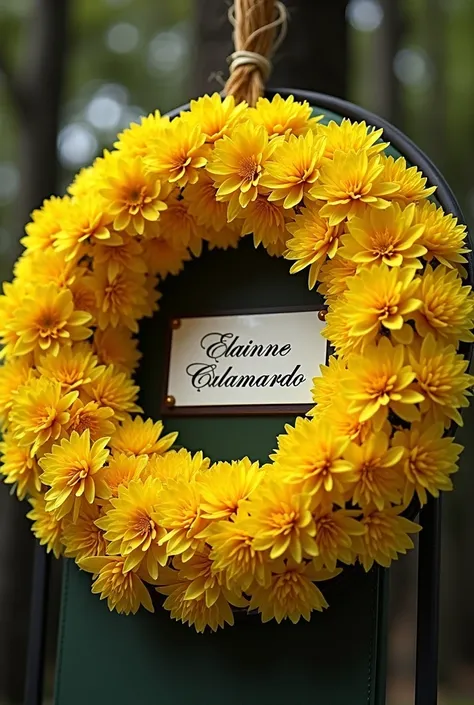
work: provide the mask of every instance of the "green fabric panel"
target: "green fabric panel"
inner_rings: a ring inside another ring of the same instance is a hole
[[[144,700],[161,705],[284,705],[384,705],[385,677],[382,656],[386,639],[386,571],[375,569],[366,574],[360,568],[347,570],[341,576],[320,586],[331,606],[325,613],[315,613],[310,623],[262,624],[257,616],[236,615],[236,626],[202,636],[175,621],[158,605],[154,616],[144,611],[128,618],[109,612],[106,604],[90,593],[90,575],[82,574],[70,560],[65,563],[55,705],[130,705]],[[288,262],[268,256],[262,248],[255,250],[249,237],[235,250],[205,252],[201,258],[187,263],[184,272],[159,286],[163,294],[160,312],[140,325],[140,345],[143,355],[137,380],[141,387],[140,402],[147,416],[160,419],[163,390],[165,336],[169,318],[185,314],[216,313],[245,308],[265,308],[307,304],[321,299],[315,291],[308,292],[306,275],[290,276]],[[175,418],[165,421],[166,430],[179,430],[178,442],[191,450],[201,449],[214,460],[248,456],[265,461],[276,445],[275,439],[287,422],[294,423],[294,417],[269,416],[247,417],[204,416],[191,418]]]

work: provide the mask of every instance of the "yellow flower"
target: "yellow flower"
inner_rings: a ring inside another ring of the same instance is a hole
[[[245,208],[249,203],[257,198],[258,193],[262,192],[261,179],[265,166],[280,142],[280,138],[269,141],[267,133],[262,126],[257,126],[250,122],[237,125],[230,137],[225,136],[215,143],[213,154],[207,166],[207,171],[212,174],[217,188],[216,199],[228,202],[228,220],[231,221],[240,214],[240,208]]]
[[[320,217],[321,204],[309,203],[302,213],[295,216],[295,222],[288,224],[287,228],[294,238],[286,240],[288,249],[285,253],[285,259],[296,260],[291,266],[290,273],[296,273],[309,266],[308,281],[309,288],[313,289],[318,278],[320,270],[327,257],[331,259],[336,255],[343,230],[343,225],[330,225],[328,219]]]
[[[187,183],[194,184],[199,179],[199,170],[206,166],[209,149],[205,144],[206,138],[199,125],[195,125],[187,118],[180,117],[174,119],[163,131],[159,137],[149,146],[148,155],[145,159],[145,165],[152,171],[153,179],[157,177],[183,188]]]
[[[165,544],[169,556],[181,555],[185,562],[201,547],[202,541],[199,536],[208,525],[208,521],[203,518],[200,505],[201,499],[200,489],[198,483],[189,481],[183,478],[179,480],[170,479],[164,487],[160,498],[160,502],[154,515],[156,522],[166,529],[166,534],[159,543]]]
[[[414,279],[415,269],[411,267],[392,268],[380,263],[362,271],[348,282],[348,290],[343,298],[336,302],[333,308],[334,313],[344,308],[344,314],[350,324],[349,335],[362,338],[364,345],[375,340],[381,331],[390,331],[393,337],[401,342],[410,342],[413,336],[413,330],[408,326],[404,327],[407,320],[414,318],[415,312],[422,306],[418,295],[420,279]]]
[[[270,567],[267,552],[256,550],[253,545],[253,534],[249,529],[248,514],[241,509],[229,520],[224,520],[212,523],[206,533],[206,542],[211,545],[212,549],[210,556],[215,570],[224,573],[227,586],[238,585],[243,591],[247,591],[254,582],[263,586],[267,585],[270,581]]]
[[[63,521],[63,532],[62,541],[64,545],[64,555],[69,558],[73,558],[79,563],[82,559],[93,556],[104,556],[106,553],[107,544],[102,531],[97,527],[95,522],[101,515],[99,507],[95,504],[91,505],[84,505],[81,509],[79,516],[76,521],[72,521],[70,517],[66,517]]]
[[[443,437],[444,427],[442,423],[433,423],[426,419],[421,423],[414,423],[411,428],[395,432],[393,446],[399,448],[404,452],[400,463],[405,483],[403,502],[407,506],[416,492],[421,505],[427,504],[427,492],[437,498],[440,491],[451,490],[453,486],[450,475],[458,470],[457,462],[463,447],[455,442],[452,437]]]
[[[70,420],[66,427],[69,434],[75,431],[79,434],[81,434],[88,429],[93,442],[105,436],[111,436],[115,431],[115,425],[112,420],[114,416],[114,412],[111,408],[101,406],[96,402],[92,401],[85,403],[81,400],[77,399],[70,409]]]
[[[110,495],[110,491],[103,479],[102,469],[110,452],[104,448],[110,439],[103,438],[91,444],[90,434],[87,430],[81,435],[73,431],[69,440],[64,438],[59,444],[54,445],[51,452],[44,455],[39,462],[42,469],[41,481],[50,488],[45,495],[47,510],[54,513],[56,518],[60,519],[72,513],[72,521],[76,522],[81,509],[86,503],[93,504],[96,498],[107,499]]]
[[[52,283],[48,285],[35,287],[34,291],[25,296],[23,303],[17,311],[16,316],[10,325],[18,337],[14,350],[14,354],[23,355],[33,351],[39,352],[49,350],[54,356],[58,353],[61,346],[88,338],[92,333],[91,329],[85,326],[92,320],[90,314],[84,311],[74,310],[72,295],[68,289],[61,289]]]
[[[365,421],[372,418],[380,427],[387,416],[389,407],[404,420],[411,421],[417,414],[417,410],[413,411],[413,406],[424,399],[423,395],[411,388],[412,383],[415,378],[415,372],[410,365],[405,365],[405,348],[401,345],[393,346],[387,337],[382,337],[378,343],[367,346],[363,355],[352,355],[348,362],[349,376],[345,383],[345,395],[350,403],[350,410],[359,414],[359,421]]]
[[[39,479],[39,469],[36,459],[32,458],[27,448],[19,446],[10,434],[4,434],[3,440],[0,444],[0,451],[2,454],[0,472],[5,483],[10,485],[14,485],[16,494],[18,499],[22,500],[28,495],[36,495],[41,489],[41,483]]]
[[[100,599],[106,599],[110,611],[115,610],[120,614],[136,614],[141,605],[151,613],[154,609],[149,592],[139,576],[135,572],[124,570],[125,559],[121,557],[105,556],[83,558],[78,566],[82,569],[94,574],[94,581],[92,587],[92,593],[100,595]]]
[[[380,511],[391,503],[399,504],[401,499],[402,479],[396,467],[404,453],[400,447],[389,447],[389,436],[383,431],[367,435],[361,446],[352,442],[346,450],[344,456],[352,465],[355,483],[351,491],[352,503],[357,504],[363,508],[373,504]]]
[[[108,242],[104,244],[96,244],[92,249],[91,254],[96,268],[106,267],[109,278],[113,281],[116,276],[125,269],[129,270],[136,273],[145,273],[147,270],[147,264],[143,255],[143,248],[136,238],[126,235],[121,235],[119,243],[114,244]]]
[[[122,270],[111,277],[107,266],[100,266],[94,271],[92,280],[96,295],[98,327],[104,330],[109,326],[116,327],[123,324],[133,332],[138,332],[138,321],[141,317],[141,310],[145,304],[147,296],[145,274],[128,270]]]
[[[369,157],[383,151],[389,144],[380,141],[383,134],[383,130],[367,126],[365,121],[360,122],[352,122],[345,117],[340,124],[332,120],[326,125],[318,125],[318,133],[326,137],[325,158],[332,159],[336,151],[347,153],[351,151],[357,152],[362,151],[366,152]]]
[[[87,273],[82,274],[76,278],[69,288],[72,294],[74,306],[75,310],[82,310],[88,312],[91,316],[90,326],[96,325],[95,315],[97,310],[95,289],[94,288],[94,280],[90,275],[90,271],[86,270]]]
[[[24,247],[31,251],[44,250],[48,250],[53,246],[58,235],[61,229],[61,219],[69,208],[70,198],[67,196],[60,198],[53,195],[50,199],[43,201],[42,207],[33,211],[32,216],[32,221],[25,226],[26,236],[21,241]]]
[[[350,354],[360,352],[363,346],[363,338],[359,337],[351,336],[352,323],[348,315],[347,308],[341,304],[343,300],[339,296],[329,308],[325,319],[326,325],[321,332],[322,336],[329,340],[331,345],[334,349],[335,353],[339,356],[348,358]]]
[[[424,230],[419,242],[428,250],[423,259],[430,261],[434,258],[444,265],[449,268],[455,267],[465,276],[465,271],[462,265],[468,262],[465,256],[470,250],[466,246],[466,226],[458,223],[457,219],[451,214],[445,214],[442,208],[433,203],[426,201],[417,206],[415,214],[415,222],[424,226]]]
[[[112,497],[118,497],[119,487],[126,488],[133,481],[142,479],[146,479],[144,470],[147,465],[148,459],[145,455],[140,456],[128,455],[124,453],[118,453],[114,451],[103,471],[103,478],[110,490]]]
[[[140,455],[145,454],[149,456],[156,453],[161,454],[169,450],[171,446],[175,443],[178,433],[174,432],[161,437],[163,430],[163,423],[159,421],[155,423],[150,419],[144,420],[137,415],[134,419],[130,418],[126,418],[116,430],[111,439],[110,446],[115,450],[130,455]]]
[[[347,407],[347,401],[342,395],[343,386],[341,384],[339,395],[335,397],[333,402],[325,413],[325,417],[336,435],[342,437],[346,437],[352,441],[363,442],[370,432],[372,425],[371,421],[360,422],[358,413],[350,412]]]
[[[336,437],[325,421],[317,417],[311,420],[298,417],[294,427],[286,424],[285,429],[286,433],[278,437],[278,450],[271,456],[285,483],[296,484],[302,486],[305,492],[314,497],[315,503],[321,503],[327,499],[331,499],[342,506],[344,505],[343,496],[350,485],[352,480],[350,464],[342,458],[350,439]]]
[[[159,478],[164,485],[171,481],[183,481],[188,483],[197,478],[208,470],[210,463],[209,459],[204,457],[202,450],[193,455],[183,448],[178,451],[169,451],[163,454],[156,454],[151,457],[146,470],[151,476]]]
[[[58,520],[47,510],[45,501],[43,495],[38,495],[28,500],[32,507],[26,516],[33,522],[31,529],[33,533],[38,540],[41,546],[45,546],[47,553],[52,552],[56,558],[59,558],[63,551],[62,536],[62,523]]]
[[[453,345],[446,346],[443,342],[437,342],[430,333],[419,347],[418,351],[408,350],[409,360],[416,377],[417,386],[424,395],[424,400],[420,407],[422,413],[430,413],[430,421],[443,421],[448,428],[452,420],[462,427],[463,422],[459,409],[470,406],[467,397],[471,395],[469,389],[474,385],[474,377],[466,373],[469,363],[462,355],[457,354]]]
[[[244,119],[248,105],[244,101],[236,106],[234,96],[226,96],[223,100],[219,93],[215,93],[211,96],[207,95],[195,100],[191,100],[188,113],[181,114],[187,118],[192,125],[197,125],[205,137],[207,143],[213,143],[218,139],[229,134],[233,127]]]
[[[316,405],[308,414],[312,416],[316,416],[327,411],[341,391],[344,379],[347,375],[347,362],[343,359],[337,358],[332,354],[328,360],[328,365],[320,365],[320,375],[313,379],[313,387],[311,390],[313,400]]]
[[[331,504],[326,504],[320,506],[314,516],[316,531],[315,539],[318,551],[317,556],[313,561],[313,566],[318,570],[326,569],[334,575],[338,561],[348,564],[354,563],[353,537],[365,534],[365,527],[356,519],[361,513],[357,511],[340,509],[333,512]]]
[[[168,274],[176,275],[183,270],[185,262],[191,259],[190,254],[186,247],[175,246],[173,242],[159,236],[146,239],[142,242],[143,252],[143,257],[151,273],[157,275],[164,280]]]
[[[270,201],[264,196],[259,194],[256,199],[248,204],[246,208],[241,210],[240,216],[244,219],[241,230],[241,235],[253,234],[254,246],[258,247],[262,242],[265,247],[281,239],[286,240],[288,236],[286,229],[285,217],[280,207]]]
[[[216,248],[226,250],[229,248],[237,248],[239,242],[241,238],[241,231],[235,226],[241,221],[235,221],[218,231],[214,230],[207,230],[203,235],[204,240],[208,243],[209,250],[212,250]]]
[[[190,184],[184,189],[183,196],[184,201],[187,205],[189,212],[195,219],[197,224],[203,228],[207,228],[218,231],[227,226],[227,207],[226,203],[216,200],[216,194],[217,190],[211,177],[207,172],[202,171],[199,176],[199,180],[192,184]]]
[[[346,219],[361,215],[366,208],[384,209],[388,207],[390,202],[386,199],[399,189],[398,184],[382,180],[383,165],[380,160],[380,155],[369,157],[365,151],[344,153],[336,150],[333,161],[327,161],[321,169],[319,181],[309,192],[310,197],[321,200],[326,202],[320,211],[321,216],[329,218],[329,225],[336,225]]]
[[[162,237],[170,242],[172,246],[179,249],[189,247],[195,256],[199,256],[201,252],[203,231],[198,226],[195,218],[189,210],[185,200],[174,197],[169,199],[168,204],[168,208],[162,216],[160,224],[160,232]]]
[[[111,507],[107,509],[104,515],[96,521],[96,525],[105,532],[104,537],[109,543],[107,552],[111,555],[120,555],[125,558],[122,571],[127,572],[142,567],[153,581],[157,579],[159,571],[159,566],[164,566],[167,561],[166,549],[159,542],[165,532],[156,522],[154,518],[156,508],[160,500],[161,483],[157,480],[150,477],[144,481],[139,479],[130,481],[126,486],[119,486],[118,495],[110,500]]]
[[[349,233],[342,238],[343,247],[340,253],[342,257],[362,265],[373,263],[383,263],[391,267],[398,267],[404,265],[409,265],[418,268],[423,267],[418,258],[427,253],[426,247],[419,243],[424,230],[424,226],[414,221],[416,207],[412,203],[403,210],[395,203],[383,210],[368,209],[359,217],[354,217],[347,225]]]
[[[32,379],[18,391],[15,401],[15,405],[11,417],[13,429],[13,437],[21,447],[30,447],[30,455],[34,456],[38,449],[48,442],[57,440],[69,422],[71,406],[78,396],[78,392],[74,391],[67,394],[63,394],[60,383],[40,377]]]
[[[14,267],[14,272],[16,277],[25,281],[36,284],[45,285],[52,283],[56,284],[59,288],[72,287],[75,281],[84,275],[86,269],[78,264],[77,258],[66,260],[65,254],[52,249],[46,250],[41,250],[25,251]],[[81,307],[75,306],[76,309]]]
[[[37,365],[37,370],[45,377],[59,382],[63,391],[68,392],[74,390],[79,390],[86,384],[97,378],[102,373],[102,368],[97,366],[97,358],[88,344],[80,344],[73,347],[62,347],[56,356],[51,353],[41,356]]]
[[[161,115],[159,109],[154,112],[146,116],[142,116],[139,123],[133,123],[126,129],[118,135],[118,140],[114,143],[114,147],[124,153],[127,157],[144,157],[149,154],[150,146],[156,139],[161,137],[165,129],[169,124],[169,117]]]
[[[127,414],[135,412],[141,412],[141,408],[135,403],[139,389],[125,373],[117,371],[113,365],[109,365],[101,374],[97,379],[86,385],[84,390],[91,400],[96,401],[99,405],[112,408],[115,414],[115,419],[119,421],[123,420]]]
[[[117,157],[103,178],[100,194],[108,201],[108,210],[113,216],[113,229],[117,231],[127,230],[131,234],[144,234],[146,222],[154,222],[160,217],[160,213],[166,209],[166,203],[162,200],[167,191],[163,191],[161,183],[154,175],[148,174],[145,170],[142,158],[136,158],[131,160],[123,158],[120,152],[116,152]]]
[[[269,200],[274,201],[286,209],[294,208],[307,196],[311,197],[310,190],[318,179],[326,142],[326,138],[316,135],[311,130],[300,136],[290,135],[287,141],[279,145],[271,158],[265,165],[265,172],[261,180],[261,185],[270,190]]]
[[[322,116],[312,118],[312,109],[307,101],[299,102],[295,101],[294,96],[290,96],[284,100],[279,94],[275,94],[271,100],[261,97],[257,101],[255,108],[248,109],[246,117],[258,125],[263,125],[270,138],[281,135],[287,137],[294,135],[298,136],[305,134],[308,130],[313,129]]]
[[[374,508],[366,510],[360,520],[366,530],[364,534],[353,538],[354,547],[358,554],[358,558],[365,571],[369,571],[375,562],[384,567],[389,567],[393,559],[397,560],[400,554],[406,554],[408,549],[412,549],[414,545],[408,534],[419,532],[421,527],[408,519],[399,515],[403,511],[403,507],[392,507],[380,511]]]
[[[36,375],[29,358],[22,356],[22,357],[10,359],[3,364],[0,368],[0,422],[4,422],[8,416],[16,396],[18,389],[29,382]]]
[[[294,625],[303,617],[306,621],[310,621],[311,611],[321,611],[329,606],[318,587],[311,581],[319,579],[325,579],[332,576],[327,575],[327,571],[322,571],[319,575],[311,564],[307,564],[281,560],[271,567],[273,572],[269,588],[256,585],[252,592],[249,610],[257,609],[261,616],[262,622],[267,622],[274,618],[279,624],[284,619],[289,619]]]
[[[31,285],[26,281],[16,278],[12,283],[6,282],[3,283],[3,295],[0,296],[0,333],[1,343],[0,358],[8,357],[14,353],[14,349],[19,339],[19,335],[13,328],[17,313],[22,306],[25,298],[31,291]]]
[[[344,293],[347,289],[349,280],[356,274],[358,268],[356,263],[336,255],[334,259],[330,260],[323,264],[318,274],[318,278],[321,283],[318,288],[317,291],[325,296],[327,300],[337,297]]]
[[[318,554],[314,537],[316,529],[312,515],[314,501],[311,495],[298,491],[290,484],[285,483],[279,478],[260,486],[259,491],[253,496],[248,505],[248,510],[251,516],[248,522],[248,529],[254,535],[253,548],[258,551],[270,551],[269,555],[270,559],[276,559],[282,557],[291,557],[299,564],[303,558],[313,557]]]
[[[108,365],[114,365],[117,370],[128,374],[135,370],[141,357],[141,353],[137,350],[138,341],[132,334],[128,328],[124,326],[119,326],[115,328],[108,328],[105,330],[96,329],[94,336],[94,348],[98,356],[101,363]]]
[[[79,200],[72,200],[69,207],[61,221],[61,229],[56,238],[54,244],[56,250],[65,254],[66,262],[86,253],[86,244],[97,241],[106,241],[112,243],[120,242],[120,238],[115,235],[108,226],[113,218],[105,209],[107,205],[103,198],[96,193],[82,196]]]
[[[404,204],[411,202],[416,202],[427,198],[435,192],[436,187],[426,187],[427,180],[418,169],[414,166],[407,168],[406,158],[400,157],[396,160],[391,156],[382,155],[382,161],[384,168],[382,175],[382,180],[388,182],[397,184],[399,188],[390,198]]]
[[[462,286],[462,281],[456,271],[440,265],[434,269],[428,264],[421,279],[421,285],[417,295],[422,301],[421,307],[414,316],[417,331],[421,337],[426,337],[429,333],[457,346],[459,341],[470,342],[474,341],[472,330],[474,326],[474,298],[470,286]]]
[[[213,465],[208,472],[204,473],[200,479],[201,501],[201,510],[203,518],[213,520],[228,518],[237,513],[239,508],[252,494],[259,486],[265,474],[260,468],[258,462],[253,463],[246,457],[240,460],[230,462],[218,462]]]

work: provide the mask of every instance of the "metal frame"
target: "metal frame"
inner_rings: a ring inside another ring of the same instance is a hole
[[[421,533],[419,546],[416,679],[415,705],[437,705],[438,665],[438,648],[440,553],[440,539],[441,517],[439,500],[430,499],[419,515],[423,529]],[[439,170],[417,146],[397,128],[382,118],[345,100],[319,93],[286,89],[269,89],[266,93],[270,98],[277,93],[285,97],[292,95],[298,100],[307,100],[310,104],[333,112],[353,120],[365,121],[370,125],[383,128],[385,137],[408,161],[421,169],[430,184],[437,186],[436,197],[442,207],[465,223],[459,204],[452,191]],[[44,648],[46,632],[47,597],[49,577],[48,558],[43,547],[37,545],[35,553],[25,695],[24,705],[41,705],[44,663]],[[473,283],[473,262],[469,257],[468,270],[469,285]],[[464,345],[461,349],[466,356],[472,359],[472,345]],[[168,113],[172,118],[190,106],[186,105]],[[385,699],[381,683],[377,688],[381,702]]]

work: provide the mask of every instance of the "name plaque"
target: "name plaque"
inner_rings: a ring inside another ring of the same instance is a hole
[[[305,413],[312,405],[311,389],[313,377],[320,375],[319,366],[327,360],[327,341],[321,335],[324,324],[317,309],[308,310],[176,318],[171,322],[168,376],[163,411],[168,414],[255,413]]]

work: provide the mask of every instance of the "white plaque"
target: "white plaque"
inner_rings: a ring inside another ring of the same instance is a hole
[[[170,413],[200,412],[209,414],[212,407],[219,407],[222,413],[237,411],[236,407],[249,407],[242,413],[251,413],[259,407],[274,407],[273,411],[283,412],[292,407],[298,412],[312,405],[311,389],[312,379],[320,374],[320,365],[327,361],[327,341],[320,335],[325,323],[318,317],[317,310],[176,318],[172,325],[168,377],[165,406]]]

